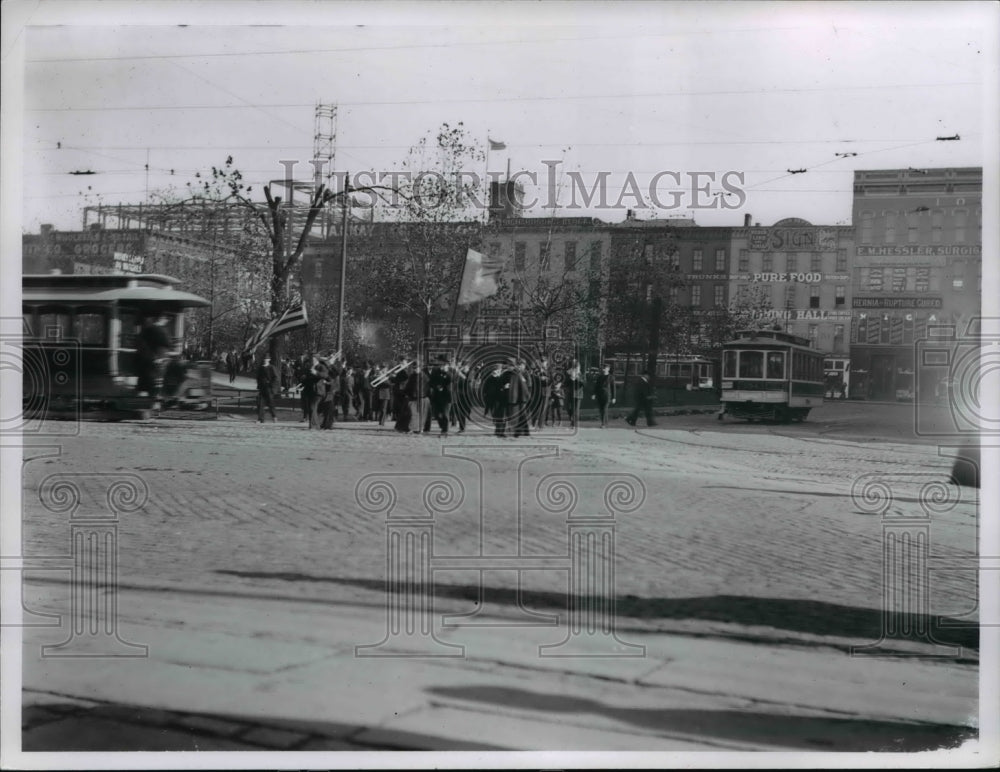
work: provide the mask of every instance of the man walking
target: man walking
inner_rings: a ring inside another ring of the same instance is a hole
[[[274,397],[280,386],[280,378],[275,368],[272,366],[270,356],[265,355],[256,373],[256,377],[258,392],[258,423],[264,423],[264,406],[268,408],[273,422],[276,422],[276,415],[274,407]]]
[[[513,424],[513,438],[530,436],[529,425],[529,405],[530,391],[526,374],[526,366],[524,360],[518,360],[511,371],[507,374],[505,387],[508,417]]]
[[[602,366],[601,372],[596,378],[594,384],[594,396],[599,410],[600,424],[600,428],[606,428],[607,422],[607,409],[609,403],[613,405],[616,401],[616,386],[614,377],[610,371],[610,367],[607,363]]]
[[[506,430],[506,409],[505,374],[501,364],[497,363],[491,373],[486,377],[483,387],[485,407],[489,414],[493,418],[495,430],[495,436],[504,438]]]
[[[626,420],[633,428],[636,424],[640,411],[644,413],[648,427],[657,425],[653,418],[652,410],[654,394],[650,373],[648,369],[642,373],[634,388],[635,402],[634,408]]]
[[[452,400],[452,378],[447,356],[441,355],[438,359],[438,364],[432,369],[428,379],[430,408],[430,415],[437,421],[442,435],[447,435],[449,423],[449,411]],[[430,428],[425,426],[425,431]]]

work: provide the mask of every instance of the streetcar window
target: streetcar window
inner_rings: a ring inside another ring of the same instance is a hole
[[[136,311],[129,309],[122,309],[119,314],[121,334],[121,339],[119,343],[119,347],[125,349],[134,349],[137,347],[136,343],[139,326],[139,316]]]
[[[737,377],[737,352],[733,351],[724,351],[723,373],[723,377],[728,378],[733,378]]]
[[[47,312],[39,315],[39,327],[38,332],[41,337],[48,338],[68,338],[71,334],[71,315],[65,312]]]
[[[691,364],[685,363],[680,365],[680,376],[691,376]]]
[[[763,375],[763,362],[764,354],[760,351],[741,351],[739,358],[739,377],[744,378],[761,378]]]
[[[87,311],[76,313],[76,335],[82,345],[106,346],[106,318],[104,313]]]
[[[769,352],[767,358],[767,378],[780,379],[784,379],[784,374],[785,356],[783,352]]]

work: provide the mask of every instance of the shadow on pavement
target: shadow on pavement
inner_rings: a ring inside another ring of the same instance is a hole
[[[678,734],[748,742],[799,750],[854,752],[875,751],[914,752],[955,747],[977,736],[977,732],[967,727],[860,719],[793,716],[734,710],[627,708],[611,706],[595,700],[497,686],[464,686],[460,687],[432,687],[429,691],[438,696],[518,709],[566,713],[592,713],[667,735]],[[643,750],[637,737],[635,750]]]
[[[785,631],[854,640],[858,646],[882,639],[883,612],[878,609],[850,606],[815,600],[789,599],[731,595],[722,595],[682,598],[658,597],[644,598],[632,595],[618,596],[615,602],[615,619],[691,620],[716,622],[756,627],[769,627]],[[492,602],[514,607],[521,606],[539,610],[566,610],[569,596],[564,593],[523,590],[519,593],[513,589],[465,584],[450,584],[435,582],[434,598],[480,603],[485,596]],[[977,652],[979,648],[979,629],[975,623],[940,616],[915,614],[895,619],[898,629],[906,633],[892,636],[891,640],[928,643],[917,631],[928,630],[934,642],[960,646]],[[385,593],[387,585],[384,580],[325,576],[286,572],[259,572],[221,569],[216,573],[246,578],[306,582],[323,582]],[[599,596],[582,596],[575,600],[580,608],[595,608],[604,601]]]
[[[107,703],[93,705],[67,701],[25,705],[22,714],[22,751],[30,752],[256,751],[267,750],[294,751],[453,750],[504,750],[484,742],[468,742],[422,734],[334,722],[281,719],[261,716],[190,713],[138,706]]]

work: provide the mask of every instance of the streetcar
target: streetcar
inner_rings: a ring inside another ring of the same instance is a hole
[[[702,389],[710,390],[715,388],[717,364],[709,359],[698,356],[660,354],[657,358],[655,372],[655,384],[667,388],[677,388],[689,391]],[[625,385],[626,379],[634,379],[647,368],[648,359],[645,355],[616,353],[605,361],[610,365],[619,390]]]
[[[824,355],[811,347],[808,339],[780,331],[760,330],[737,332],[737,338],[725,344],[723,350],[721,389],[722,410],[719,415],[720,421],[724,415],[751,420],[767,419],[783,422],[804,420],[813,407],[823,404],[826,386],[824,371]]]
[[[43,416],[47,418],[74,417],[113,420],[132,417],[147,417],[158,407],[180,407],[196,409],[207,407],[212,392],[209,366],[183,362],[176,353],[167,353],[158,369],[159,401],[147,392],[137,392],[137,340],[144,321],[161,319],[172,352],[179,351],[183,340],[185,309],[210,306],[210,302],[196,295],[176,289],[177,278],[153,274],[54,274],[22,276],[23,342],[22,346],[23,408],[25,419]]]

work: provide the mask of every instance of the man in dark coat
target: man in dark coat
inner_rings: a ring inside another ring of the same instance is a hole
[[[350,409],[354,401],[354,373],[353,369],[345,365],[340,374],[339,385],[340,398],[344,421],[348,418]]]
[[[602,366],[601,373],[596,376],[594,384],[594,396],[598,407],[600,419],[600,424],[601,428],[605,428],[607,423],[607,409],[609,404],[615,404],[616,400],[616,386],[614,377],[611,373],[611,367],[606,364]]]
[[[137,338],[137,347],[135,356],[137,383],[136,390],[140,393],[145,392],[155,403],[157,399],[162,375],[162,360],[167,354],[171,346],[170,339],[163,325],[164,319],[160,317],[145,319]]]
[[[635,402],[633,410],[626,420],[631,426],[635,426],[640,412],[645,414],[647,426],[655,426],[652,410],[654,395],[654,390],[650,373],[647,368],[642,374],[634,387],[634,394]]]
[[[506,394],[504,388],[506,375],[501,364],[497,363],[492,372],[488,374],[484,380],[483,388],[485,407],[493,419],[495,428],[495,435],[499,437],[505,436],[506,428]]]
[[[463,364],[455,370],[454,375],[452,404],[454,414],[458,424],[458,433],[464,433],[471,410],[472,398],[471,377],[468,365]]]
[[[411,365],[400,369],[392,378],[395,422],[395,430],[401,433],[408,433],[411,418],[411,414],[408,395],[411,380],[415,377],[415,371]]]
[[[524,360],[518,360],[511,370],[505,374],[505,384],[504,389],[506,396],[508,421],[513,424],[513,437],[530,436],[529,423],[529,409],[530,389],[526,372],[526,366]]]
[[[449,412],[452,399],[452,381],[451,368],[445,355],[441,355],[438,359],[438,363],[431,371],[428,379],[430,410],[430,416],[436,420],[443,436],[447,434],[449,423]],[[425,431],[429,430],[429,426],[425,426]]]
[[[542,427],[549,389],[549,367],[547,358],[542,358],[537,367],[532,370],[529,381],[531,396],[529,418],[534,428],[541,429]]]
[[[269,411],[273,422],[277,422],[274,406],[274,397],[280,389],[280,377],[271,362],[270,356],[265,355],[256,372],[256,379],[258,391],[258,422],[263,424],[265,405]]]

